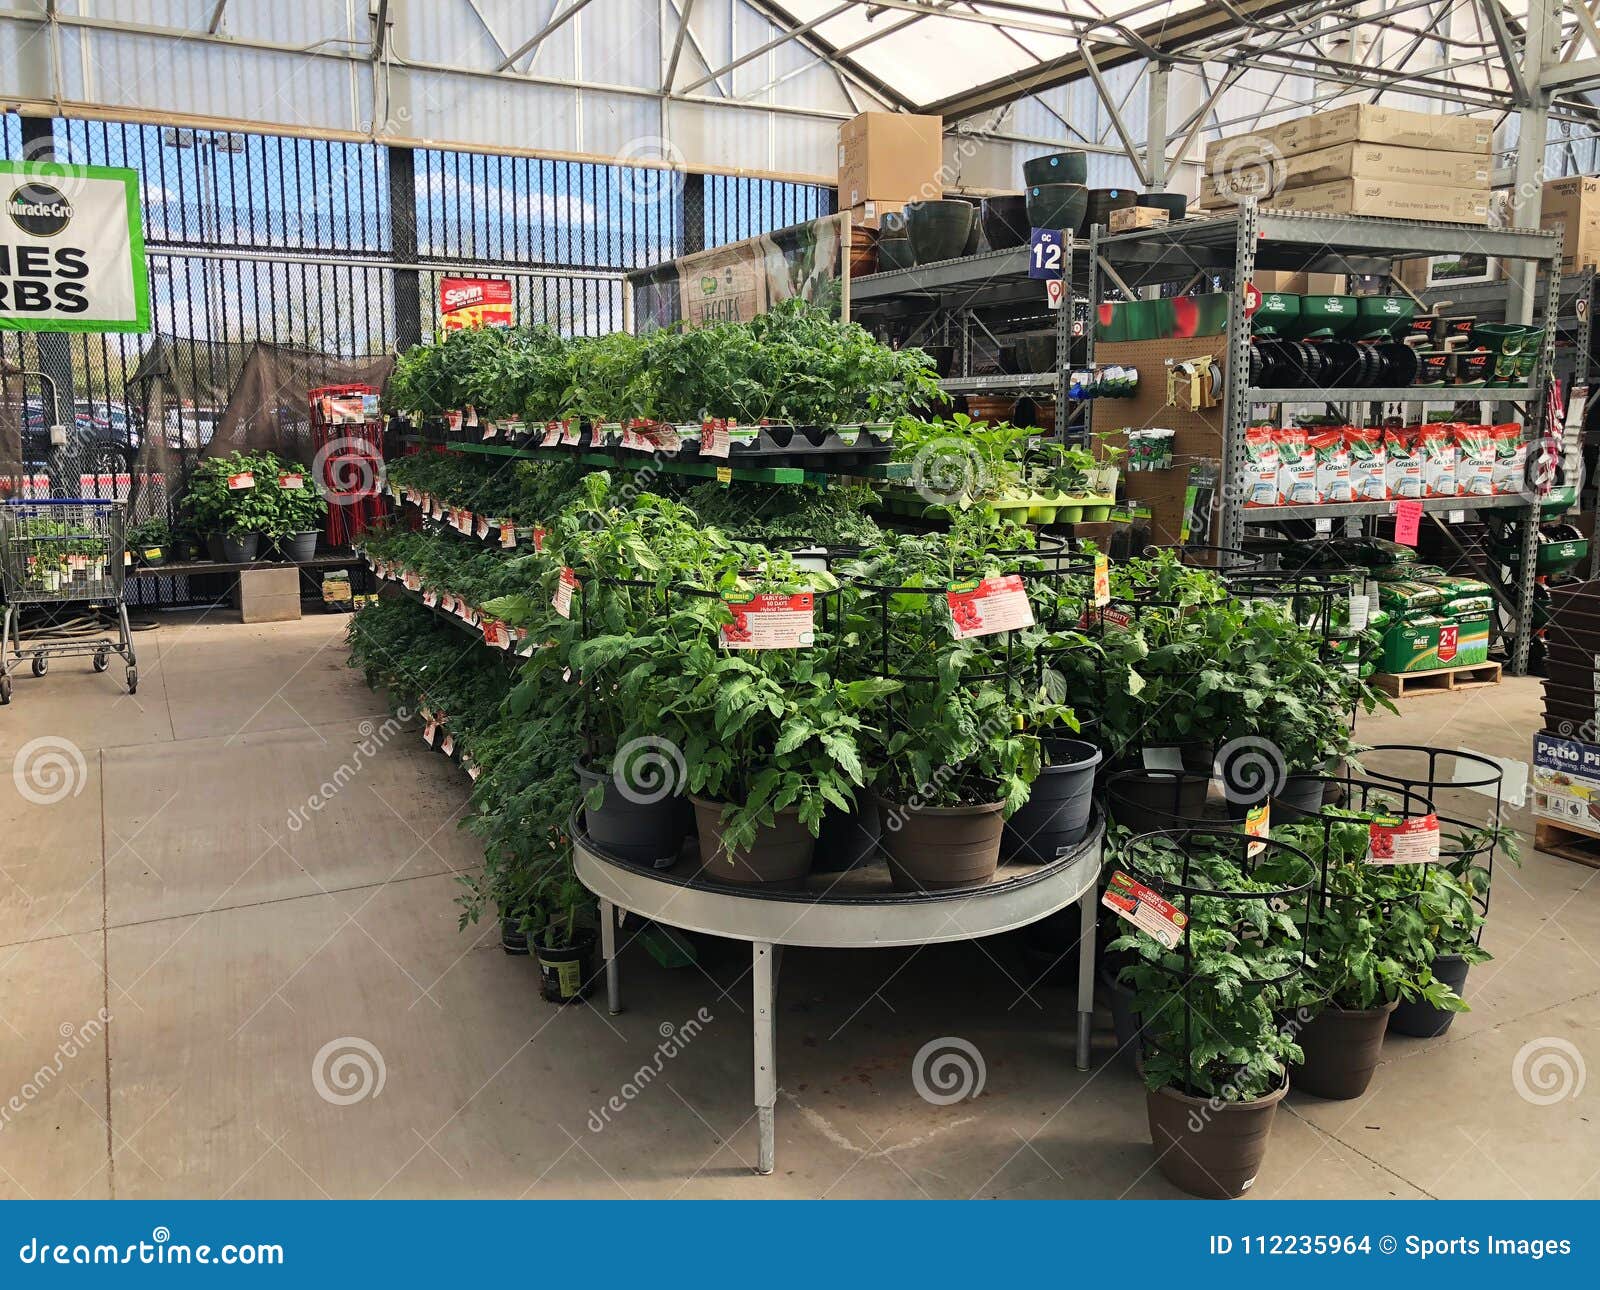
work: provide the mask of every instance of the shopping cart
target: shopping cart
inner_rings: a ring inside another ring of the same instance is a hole
[[[125,559],[121,508],[118,503],[89,499],[11,500],[0,506],[0,587],[5,599],[4,621],[0,631],[0,705],[12,701],[12,673],[29,657],[34,676],[44,676],[51,656],[92,656],[95,672],[106,671],[112,651],[125,659],[128,693],[137,693],[137,668],[123,592]],[[49,624],[22,642],[20,613],[30,607],[40,610]],[[81,603],[92,615],[86,628],[81,618],[65,623],[47,607]],[[100,634],[100,612],[115,607],[117,639]]]

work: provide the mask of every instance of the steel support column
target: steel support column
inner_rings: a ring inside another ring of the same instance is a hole
[[[71,444],[75,430],[75,391],[71,337],[65,332],[40,331],[34,333],[38,355],[38,368],[47,379],[41,391],[41,409],[48,407],[46,427],[63,426]],[[53,119],[48,117],[23,117],[20,122],[23,160],[35,162],[55,161]],[[66,448],[52,445],[46,458],[53,496],[77,497],[82,494],[72,453]]]
[[[1146,176],[1148,189],[1152,191],[1164,191],[1168,183],[1167,167],[1169,87],[1170,67],[1165,61],[1155,60],[1147,65],[1147,106],[1145,140]]]
[[[1519,107],[1519,130],[1511,205],[1512,226],[1531,229],[1539,227],[1551,96],[1543,75],[1545,67],[1559,58],[1562,0],[1529,0],[1521,80],[1525,95]],[[1536,265],[1521,259],[1510,267],[1506,320],[1524,324],[1532,322]]]
[[[391,254],[397,265],[415,265],[418,251],[414,154],[411,148],[387,146]],[[401,352],[422,342],[420,285],[420,275],[416,268],[396,268],[392,272],[391,295],[395,326],[395,348]]]

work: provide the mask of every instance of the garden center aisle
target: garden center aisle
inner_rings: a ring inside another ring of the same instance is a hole
[[[505,956],[491,927],[458,928],[457,873],[477,862],[477,841],[459,826],[468,782],[346,668],[341,615],[249,627],[191,614],[139,635],[141,685],[136,698],[77,662],[18,679],[16,703],[0,712],[0,753],[14,773],[0,796],[0,1088],[15,1094],[0,1113],[0,1196],[985,1196],[1174,1195],[1153,1164],[1139,1084],[1110,1058],[1109,1019],[1102,1016],[1094,1072],[1073,1070],[1071,990],[1055,980],[1036,985],[1009,941],[857,954],[793,951],[784,962],[779,1014],[779,1173],[753,1177],[747,956],[735,948],[696,967],[664,971],[635,943],[626,954],[628,1012],[542,1003],[531,960]],[[1472,1011],[1442,1039],[1392,1041],[1369,1097],[1346,1105],[1291,1094],[1254,1196],[1600,1196],[1600,1125],[1593,1090],[1546,1106],[1518,1060],[1531,1043],[1558,1040],[1600,1052],[1600,871],[1531,854],[1524,869],[1497,886],[1487,941],[1498,961],[1473,972]],[[1537,680],[1510,680],[1498,690],[1425,697],[1358,729],[1369,740],[1429,742],[1524,758],[1540,697]],[[960,1036],[983,1054],[986,1082],[977,1098],[933,1106],[912,1085],[912,1059],[926,1042]],[[680,1028],[676,1057],[657,1057],[670,1026]],[[1528,1096],[1499,1096],[1518,1077]]]

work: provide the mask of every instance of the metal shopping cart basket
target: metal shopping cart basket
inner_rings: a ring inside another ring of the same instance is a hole
[[[90,499],[11,500],[0,505],[0,587],[5,599],[4,623],[0,631],[0,704],[11,703],[13,672],[29,657],[34,676],[44,676],[50,656],[91,656],[95,672],[106,671],[113,651],[125,659],[128,693],[137,690],[137,667],[123,594],[125,557],[121,508],[117,503]],[[23,643],[21,615],[25,609],[45,620]],[[82,604],[88,616],[71,622],[50,607]],[[114,607],[116,640],[103,633],[102,616]]]

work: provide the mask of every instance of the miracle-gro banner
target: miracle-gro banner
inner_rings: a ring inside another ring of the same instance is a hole
[[[0,329],[93,332],[143,332],[149,329],[148,282],[140,212],[138,172],[128,169],[41,163],[0,162]]]

